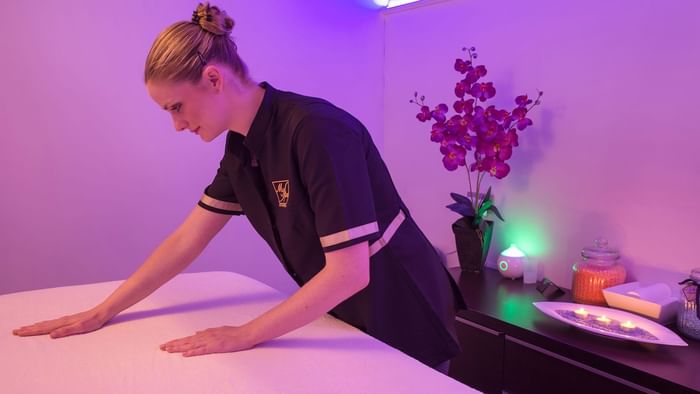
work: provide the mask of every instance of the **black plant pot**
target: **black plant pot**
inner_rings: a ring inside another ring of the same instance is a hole
[[[490,244],[493,227],[493,221],[482,221],[480,228],[476,228],[472,225],[474,217],[463,217],[452,223],[452,228],[455,235],[456,246],[460,265],[462,271],[475,272],[482,272],[487,257]]]

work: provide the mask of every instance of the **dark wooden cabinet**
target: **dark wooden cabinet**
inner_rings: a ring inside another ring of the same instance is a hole
[[[513,338],[506,337],[505,344],[505,356],[503,360],[503,369],[508,372],[503,374],[502,389],[509,393],[560,393],[565,392],[569,394],[582,393],[612,393],[619,394],[644,392],[644,388],[636,385],[631,382],[624,382],[606,373]]]
[[[452,361],[449,373],[452,377],[474,388],[487,393],[632,393],[700,393],[700,342],[687,339],[688,347],[659,346],[611,339],[584,332],[550,318],[537,310],[531,303],[547,300],[536,290],[536,286],[503,278],[497,271],[488,269],[480,274],[464,273],[455,268],[450,272],[458,282],[468,308],[458,311],[456,325],[462,353]],[[571,302],[570,295],[567,293],[553,301]]]
[[[502,384],[503,368],[504,334],[498,332],[488,328],[458,317],[456,328],[458,339],[463,350],[468,350],[468,352],[463,352],[463,356],[452,360],[450,367],[450,375],[462,382],[472,382],[469,386],[486,393],[500,393]]]

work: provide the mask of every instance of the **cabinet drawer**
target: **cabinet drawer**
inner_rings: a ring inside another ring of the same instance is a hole
[[[601,370],[580,363],[511,337],[505,336],[504,369],[503,390],[509,393],[613,393],[617,394],[628,393],[645,393],[654,392],[633,383],[615,377]]]
[[[456,324],[456,329],[462,352],[451,361],[449,375],[454,378],[478,390],[488,393],[500,393],[502,385],[504,334],[458,317]]]

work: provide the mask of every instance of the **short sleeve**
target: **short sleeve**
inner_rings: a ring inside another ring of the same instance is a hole
[[[198,203],[199,206],[212,212],[229,215],[239,215],[243,214],[242,208],[235,195],[232,184],[228,176],[225,166],[225,157],[221,162],[216,174],[211,184],[205,188],[204,193]]]
[[[346,247],[360,242],[374,239],[379,236],[375,209],[366,156],[368,134],[358,121],[352,122],[345,119],[323,118],[304,120],[299,126],[296,140],[302,181],[307,190],[318,236],[325,253]]]

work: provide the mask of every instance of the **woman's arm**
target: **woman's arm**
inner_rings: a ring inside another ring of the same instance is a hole
[[[210,241],[229,220],[230,216],[213,213],[196,206],[182,224],[160,244],[139,268],[104,301],[90,310],[52,320],[45,321],[13,330],[14,335],[24,336],[50,334],[52,339],[97,330],[113,317],[146,297],[183,270],[197,257]]]
[[[209,353],[238,351],[249,348],[292,331],[315,320],[348,298],[367,286],[369,282],[369,249],[367,241],[326,254],[326,265],[320,272],[288,299],[250,322],[240,327],[226,326],[201,331],[192,336],[170,341],[161,345],[161,349],[170,352],[183,352],[185,356],[191,356]]]
[[[229,220],[231,216],[214,213],[197,206],[193,210],[185,220],[149,257],[136,272],[131,275],[123,284],[96,308],[103,311],[109,319],[143,299],[188,267]]]
[[[342,249],[327,253],[325,267],[307,283],[288,299],[274,308],[243,326],[255,344],[270,340],[312,322],[348,298],[367,286],[369,282],[369,250],[367,241]]]

